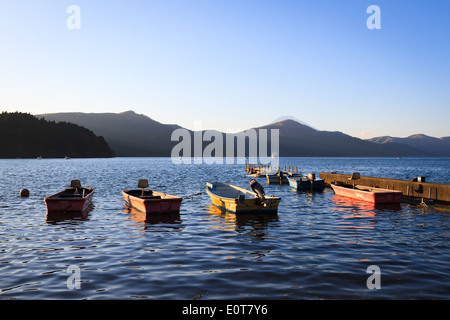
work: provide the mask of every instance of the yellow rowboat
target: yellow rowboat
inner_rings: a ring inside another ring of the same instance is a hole
[[[280,197],[265,196],[264,203],[256,193],[236,186],[218,182],[206,183],[206,192],[210,197],[213,205],[230,212],[236,213],[257,212],[267,212],[276,213],[281,199]]]

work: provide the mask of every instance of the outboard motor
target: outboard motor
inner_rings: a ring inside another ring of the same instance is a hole
[[[256,193],[257,197],[261,203],[263,203],[266,208],[267,204],[265,197],[264,188],[254,179],[253,178],[250,182],[250,185],[253,191]]]

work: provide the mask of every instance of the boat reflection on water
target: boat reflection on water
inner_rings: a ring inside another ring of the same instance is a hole
[[[335,210],[344,214],[344,217],[375,217],[377,213],[385,212],[395,212],[401,210],[401,205],[398,203],[383,203],[377,204],[369,202],[354,199],[337,195],[336,195],[331,198]],[[351,215],[348,214],[351,213]]]
[[[210,204],[206,206],[207,213],[208,212],[209,213],[211,218],[210,220],[214,221],[213,224],[213,228],[220,230],[227,231],[234,231],[236,227],[236,214],[225,211],[211,204]]]
[[[171,213],[144,213],[126,205],[125,204],[122,210],[125,214],[129,215],[129,219],[135,222],[142,224],[144,229],[149,225],[164,224],[173,225],[177,225],[181,224],[181,217],[179,212]]]
[[[92,202],[84,211],[80,212],[51,211],[46,213],[46,222],[49,223],[55,223],[69,221],[73,220],[74,221],[88,221],[89,219],[89,213],[93,210],[94,206]]]
[[[207,211],[210,215],[212,226],[213,228],[225,231],[234,231],[239,233],[248,234],[255,238],[255,239],[262,240],[266,238],[270,224],[279,221],[278,214],[274,212],[258,213],[246,213],[236,214],[223,210],[211,204],[206,206]]]
[[[380,205],[369,202],[356,200],[351,198],[336,195],[331,198],[333,206],[333,210],[339,214],[339,218],[335,222],[335,227],[339,230],[340,240],[344,243],[350,244],[373,243],[375,242],[373,235],[377,227],[377,214],[382,213],[384,209],[395,210],[399,210],[400,208],[399,204],[384,204]]]

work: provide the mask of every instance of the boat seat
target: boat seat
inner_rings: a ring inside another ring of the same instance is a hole
[[[82,188],[80,180],[71,180],[70,187],[71,188],[75,188],[74,194],[78,194],[78,189],[81,188]]]
[[[358,172],[353,172],[350,178],[348,179],[351,180],[356,180],[360,179],[360,173]]]
[[[138,180],[138,188],[147,188],[149,186],[148,182],[149,181],[145,179],[142,179]]]
[[[73,188],[81,188],[81,185],[80,180],[71,180],[70,187]]]
[[[353,187],[354,189],[355,185],[355,181],[359,179],[360,179],[360,173],[358,172],[353,172],[350,178],[347,179],[350,181],[352,181]]]
[[[144,195],[144,196],[139,197],[142,199],[161,199],[161,196],[147,195],[149,196]]]
[[[144,197],[144,194],[145,190],[144,189],[148,187],[148,180],[144,179],[139,179],[138,182],[138,188],[141,188],[142,189],[141,193],[141,197]]]
[[[82,198],[82,194],[60,194],[59,197],[62,198]]]

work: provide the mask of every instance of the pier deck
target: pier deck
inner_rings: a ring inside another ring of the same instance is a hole
[[[359,185],[382,188],[401,191],[403,192],[403,196],[411,199],[416,198],[450,203],[450,185],[446,184],[422,182],[416,182],[412,181],[391,179],[366,176],[362,176],[355,182]],[[346,174],[320,172],[319,177],[325,181],[325,185],[329,187],[331,183],[340,184],[352,184],[350,179],[352,175]]]

